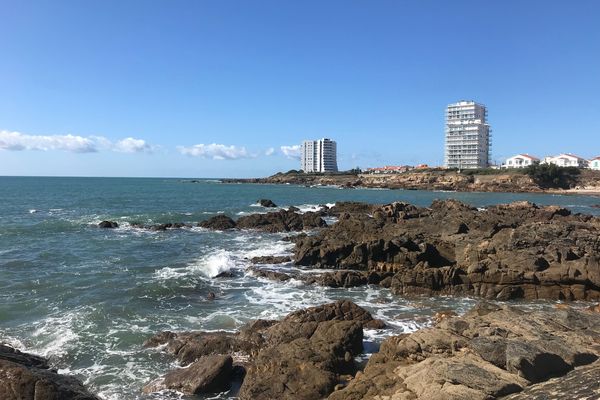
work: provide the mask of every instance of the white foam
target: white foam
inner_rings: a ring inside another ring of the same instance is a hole
[[[223,250],[219,250],[214,253],[206,257],[200,259],[186,268],[189,272],[200,273],[205,276],[211,278],[216,276],[223,272],[226,272],[237,266],[236,261],[232,256],[230,252]]]
[[[35,209],[31,209],[27,211],[31,214],[37,213],[39,211]]]
[[[45,357],[56,356],[60,357],[66,354],[70,348],[76,344],[79,338],[76,332],[88,331],[89,327],[80,325],[85,318],[86,311],[81,310],[73,310],[75,311],[66,312],[59,316],[50,316],[40,321],[36,328],[30,336],[37,342],[32,349],[35,353]]]

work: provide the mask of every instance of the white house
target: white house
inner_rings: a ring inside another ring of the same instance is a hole
[[[589,168],[591,168],[593,170],[600,170],[600,156],[594,158],[589,161]]]
[[[539,162],[541,161],[537,158],[527,154],[519,154],[512,157],[508,158],[502,166],[502,168],[524,168]]]
[[[545,164],[554,164],[561,167],[567,167],[588,168],[588,161],[581,157],[569,153],[565,153],[552,157],[545,157],[542,163]]]

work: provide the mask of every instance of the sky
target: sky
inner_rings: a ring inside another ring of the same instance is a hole
[[[498,161],[521,152],[542,156],[567,152],[590,158],[600,154],[600,1],[504,0],[337,1],[127,0],[77,1],[0,0],[0,175],[199,177],[257,177],[299,168],[298,147],[302,140],[326,137],[337,141],[339,169],[425,163],[440,166],[443,162],[445,106],[458,100],[474,100],[487,106],[493,134],[492,160]]]

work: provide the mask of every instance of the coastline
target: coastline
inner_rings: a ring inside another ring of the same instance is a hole
[[[454,171],[432,170],[383,175],[367,174],[323,174],[279,173],[268,177],[258,178],[236,178],[220,179],[222,183],[286,184],[291,184],[309,187],[328,186],[334,186],[345,189],[363,188],[372,189],[393,189],[462,192],[535,193],[565,195],[577,195],[600,196],[600,171],[586,171],[573,183],[573,187],[567,189],[542,187],[527,175],[512,172],[489,175],[481,174],[466,175]]]

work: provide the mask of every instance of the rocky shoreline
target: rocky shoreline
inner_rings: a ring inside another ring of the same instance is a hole
[[[576,177],[571,188],[567,189],[551,188],[542,187],[527,175],[513,171],[491,174],[465,174],[454,171],[438,169],[430,169],[394,174],[322,174],[280,173],[264,178],[230,179],[221,179],[223,183],[287,184],[310,186],[334,186],[344,188],[373,188],[440,191],[478,192],[544,193],[600,195],[600,171],[582,170],[581,175]]]
[[[564,208],[521,202],[478,209],[452,199],[421,207],[399,202],[383,205],[347,202],[301,214],[295,207],[233,219],[222,214],[194,224],[210,230],[254,229],[265,232],[290,232],[284,239],[294,244],[293,256],[254,257],[249,272],[259,277],[282,281],[294,279],[307,284],[334,287],[380,285],[403,297],[448,295],[480,297],[482,301],[462,317],[450,312],[437,315],[432,326],[412,333],[390,336],[382,342],[379,350],[362,366],[364,330],[386,330],[386,325],[348,299],[292,312],[281,320],[256,320],[233,332],[218,331],[160,332],[146,340],[143,346],[170,354],[180,366],[140,388],[146,395],[166,389],[191,395],[234,391],[241,400],[292,399],[477,399],[572,398],[572,392],[583,398],[597,398],[600,394],[597,377],[600,372],[600,306],[558,304],[532,309],[514,300],[600,301],[600,217],[575,214]],[[0,399],[97,399],[78,381],[50,370],[47,360],[0,345]],[[175,222],[137,228],[163,231],[185,228],[193,224]],[[102,221],[98,227],[111,230],[119,226],[114,221]],[[232,274],[224,274],[218,279],[228,279]],[[274,207],[265,199],[265,208]],[[337,221],[328,225],[324,218]]]
[[[379,351],[370,358],[365,368],[361,371],[356,358],[362,352],[363,329],[385,329],[383,322],[373,319],[367,311],[348,301],[337,302],[293,312],[280,321],[257,320],[246,325],[237,333],[219,332],[161,332],[143,344],[148,347],[161,347],[179,361],[181,366],[145,386],[144,393],[171,388],[189,395],[227,391],[237,381],[240,400],[299,399],[329,399],[333,400],[364,399],[495,399],[523,392],[507,398],[528,398],[530,392],[539,398],[569,399],[574,390],[581,396],[598,396],[600,385],[596,376],[600,371],[600,315],[597,309],[576,309],[566,306],[539,311],[525,311],[518,307],[482,302],[463,316],[443,315],[434,326],[414,333],[390,337],[383,342]],[[577,382],[582,380],[591,383],[586,387],[565,387],[566,382]]]

